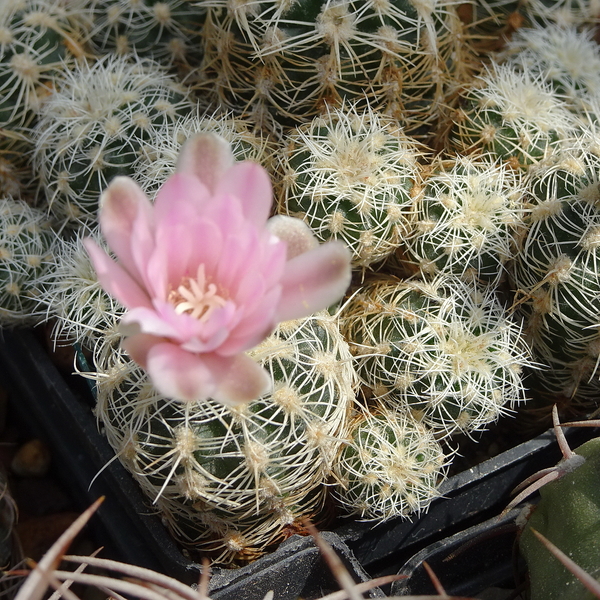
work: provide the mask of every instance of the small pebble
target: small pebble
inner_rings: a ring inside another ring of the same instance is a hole
[[[50,451],[46,444],[38,439],[34,439],[27,442],[20,447],[16,453],[10,465],[12,471],[17,475],[23,477],[41,477],[46,475],[49,470],[51,458]]]

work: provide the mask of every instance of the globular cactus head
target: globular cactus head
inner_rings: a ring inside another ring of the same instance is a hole
[[[232,152],[236,161],[249,160],[259,163],[268,170],[273,171],[274,144],[267,138],[259,133],[254,133],[248,120],[229,113],[223,114],[204,112],[204,108],[199,106],[195,111],[157,129],[149,139],[145,140],[138,160],[133,166],[133,177],[149,197],[153,197],[158,189],[175,170],[178,156],[185,141],[200,132],[212,132],[222,137],[230,144]]]
[[[519,69],[509,64],[499,65],[493,62],[474,82],[463,91],[462,106],[455,111],[453,128],[450,133],[450,147],[460,153],[487,152],[508,163],[515,168],[526,169],[551,155],[562,140],[569,138],[575,129],[575,122],[564,101],[560,100],[544,77]]]
[[[141,57],[150,58],[167,65],[193,63],[197,66],[201,59],[201,33],[204,10],[199,3],[193,3],[186,0],[138,0],[134,2],[127,0],[92,0],[89,11],[93,16],[93,24],[90,41],[96,53],[100,55],[111,52],[124,56],[131,54]]]
[[[367,283],[350,299],[342,313],[343,331],[355,356],[357,372],[366,389],[366,394],[380,400],[392,408],[409,411],[413,418],[445,437],[458,432],[468,433],[483,429],[525,399],[521,371],[530,361],[519,328],[513,321],[490,287],[479,288],[473,283],[446,274],[428,282],[415,279],[402,281],[387,277]]]
[[[12,0],[0,3],[0,99],[0,128],[23,133],[35,118],[41,101],[53,89],[55,76],[66,67],[72,67],[77,60],[82,59],[85,53],[84,41],[88,31],[89,23],[85,0]],[[9,139],[0,135],[0,147],[5,147]]]
[[[414,420],[404,410],[393,410],[382,404],[367,411],[358,411],[349,427],[348,439],[342,446],[334,466],[335,482],[334,495],[344,511],[366,521],[383,521],[396,517],[409,517],[425,511],[432,500],[439,495],[438,488],[443,479],[447,460],[441,445],[435,438],[433,432]]]
[[[47,99],[35,132],[35,149],[34,162],[48,197],[49,211],[70,226],[77,226],[79,221],[89,221],[95,218],[100,194],[112,178],[118,175],[130,175],[146,140],[151,140],[157,131],[192,111],[193,105],[186,90],[158,64],[150,61],[108,55],[92,64],[85,63],[70,71],[65,72],[58,89]]]
[[[43,320],[44,312],[40,300],[41,291],[39,281],[47,271],[52,260],[55,237],[45,213],[28,205],[23,201],[5,197],[0,200],[0,321],[1,325],[34,324]]]
[[[414,192],[418,187],[421,171],[419,160],[423,151],[413,139],[405,135],[396,122],[370,109],[363,110],[353,106],[332,110],[290,133],[281,168],[283,179],[280,212],[303,219],[319,240],[342,239],[352,252],[354,267],[366,267],[384,259],[400,245],[408,230],[408,216],[411,210]]]
[[[344,437],[354,391],[355,376],[348,347],[340,334],[335,318],[324,312],[298,321],[282,322],[272,335],[250,353],[270,373],[273,384],[271,392],[248,404],[231,408],[212,401],[186,404],[160,397],[139,367],[113,353],[98,369],[98,416],[103,424],[110,443],[152,502],[156,503],[178,539],[193,550],[210,552],[219,563],[258,556],[297,525],[303,516],[317,517],[325,501],[331,466]]]
[[[415,200],[415,208],[411,216],[411,231],[401,251],[402,255],[422,277],[430,279],[441,273],[455,275],[468,279],[498,285],[505,274],[505,266],[514,253],[515,237],[522,227],[525,210],[522,198],[524,191],[521,174],[504,163],[488,155],[478,156],[462,156],[446,160],[434,160],[421,192]]]

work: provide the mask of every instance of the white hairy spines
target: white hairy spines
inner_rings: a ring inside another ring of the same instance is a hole
[[[47,316],[55,321],[52,336],[57,343],[78,343],[88,350],[101,351],[101,347],[108,344],[113,351],[120,340],[118,326],[125,309],[106,292],[102,289],[88,254],[82,242],[84,237],[92,236],[98,244],[105,246],[98,232],[85,231],[77,234],[70,240],[61,239],[55,244],[54,259],[44,278],[39,279],[43,293],[39,303],[47,307]]]
[[[514,251],[514,237],[522,223],[524,212],[522,198],[524,190],[521,173],[489,155],[468,157],[462,156],[449,160],[434,160],[422,191],[416,199],[410,236],[406,241],[406,257],[416,264],[423,277],[429,278],[440,273],[459,275],[470,280],[474,278],[497,285],[503,277],[506,262],[511,258]]]
[[[36,145],[34,162],[47,194],[51,212],[59,218],[72,225],[95,217],[99,195],[115,175],[131,175],[133,165],[139,156],[144,140],[153,136],[154,132],[192,111],[193,105],[185,89],[180,85],[156,63],[108,55],[96,63],[79,65],[76,69],[66,72],[57,89],[46,101],[35,134]]]
[[[444,475],[446,458],[440,444],[430,430],[415,421],[405,412],[380,405],[371,412],[361,412],[356,415],[349,429],[349,439],[343,446],[334,467],[336,483],[334,495],[345,511],[358,516],[361,520],[382,522],[391,518],[417,516],[428,508],[431,501],[439,495],[438,487]]]
[[[354,392],[355,376],[349,351],[339,332],[336,320],[326,312],[305,319],[280,324],[275,333],[253,351],[253,357],[269,371],[273,380],[273,392],[244,406],[229,408],[212,401],[183,405],[159,396],[139,368],[113,353],[99,369],[97,413],[105,428],[110,443],[152,501],[158,504],[172,529],[183,543],[213,553],[216,560],[226,562],[252,554],[257,556],[278,539],[303,516],[315,517],[322,506],[326,495],[324,484],[328,479],[333,461],[343,440]]]
[[[39,281],[47,270],[52,259],[53,247],[55,237],[51,230],[46,216],[43,212],[28,205],[22,201],[3,197],[0,201],[0,325],[34,324],[43,320],[44,311],[40,303],[40,293]]]
[[[357,372],[370,393],[390,407],[409,411],[415,419],[442,435],[480,430],[496,420],[524,399],[521,371],[529,362],[519,327],[512,322],[490,287],[479,289],[474,285],[452,276],[439,276],[429,283],[418,280],[399,281],[394,279],[380,279],[366,285],[350,301],[342,314],[345,335],[355,356]]]
[[[550,83],[558,96],[565,100],[571,109],[578,112],[586,108],[587,98],[597,98],[600,93],[600,50],[597,43],[593,38],[594,31],[590,29],[581,30],[573,26],[560,26],[556,24],[549,24],[545,26],[538,25],[530,28],[523,28],[516,31],[502,55],[512,65],[537,76],[541,76]]]
[[[567,397],[574,404],[596,401],[600,384],[597,371],[600,342],[598,323],[600,288],[598,265],[600,258],[600,159],[583,139],[581,145],[574,144],[570,150],[557,154],[553,164],[530,174],[529,191],[532,203],[530,223],[514,262],[514,287],[518,293],[518,305],[537,360],[551,367],[552,373],[539,372],[539,385],[551,394]]]
[[[288,143],[282,167],[283,185],[281,212],[303,219],[320,240],[341,239],[351,249],[354,266],[365,267],[385,258],[397,248],[407,233],[408,219],[413,200],[412,194],[420,179],[420,167],[418,161],[422,153],[415,141],[405,135],[396,122],[370,109],[362,110],[355,107],[345,107],[340,109],[329,109],[326,114],[295,130],[288,137]]]
[[[251,160],[260,164],[271,171],[275,153],[273,144],[268,141],[266,137],[252,132],[250,124],[244,119],[230,114],[219,115],[202,113],[202,109],[198,108],[195,112],[181,118],[172,123],[156,129],[151,137],[144,140],[139,159],[133,166],[133,177],[149,197],[153,197],[158,189],[175,170],[177,159],[182,145],[188,138],[199,132],[214,132],[230,143],[235,160]]]
[[[451,145],[458,153],[487,152],[509,162],[515,168],[526,168],[549,156],[563,140],[573,133],[575,126],[573,118],[565,103],[559,99],[549,83],[541,76],[517,69],[510,64],[502,65],[492,64],[464,93],[465,105],[455,113],[455,124],[451,136]]]

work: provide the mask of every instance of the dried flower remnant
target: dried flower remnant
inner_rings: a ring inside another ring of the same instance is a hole
[[[235,163],[228,143],[217,135],[208,133],[192,137],[182,149],[175,174],[166,182],[157,195],[154,207],[132,179],[117,176],[102,195],[99,219],[102,232],[119,262],[115,262],[90,239],[86,245],[102,285],[129,310],[122,320],[125,350],[147,371],[155,387],[166,396],[189,402],[210,398],[229,405],[255,399],[268,389],[271,382],[265,370],[243,353],[260,343],[280,321],[304,317],[333,303],[343,295],[350,281],[350,253],[342,242],[335,241],[315,247],[313,238],[307,233],[304,245],[299,249],[296,227],[293,232],[294,250],[289,252],[285,229],[278,221],[275,234],[269,218],[272,202],[271,184],[265,169],[249,161]]]

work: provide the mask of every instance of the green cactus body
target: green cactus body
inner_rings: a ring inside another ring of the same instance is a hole
[[[326,494],[325,483],[344,435],[351,404],[354,398],[352,361],[347,345],[341,337],[336,320],[326,312],[306,319],[281,323],[273,335],[251,352],[271,374],[274,387],[269,394],[246,405],[230,408],[211,401],[186,405],[160,397],[139,369],[123,361],[99,369],[99,393],[97,413],[105,427],[109,441],[151,500],[157,504],[179,540],[196,550],[210,552],[218,562],[255,557],[279,539],[304,516],[314,517],[322,507]]]
[[[41,211],[31,207],[22,201],[4,198],[0,202],[0,325],[33,324],[42,319],[43,312],[39,301],[40,289],[37,282],[47,270],[52,258],[54,235],[50,229],[46,215]]]
[[[426,3],[407,0],[368,1],[342,0],[332,2],[320,0],[303,0],[291,3],[274,0],[231,2],[216,0],[208,10],[204,33],[206,42],[204,74],[207,89],[216,88],[220,104],[234,110],[252,111],[263,116],[271,112],[282,122],[301,122],[318,114],[324,104],[335,105],[345,101],[368,101],[372,108],[388,110],[401,119],[427,121],[423,114],[442,101],[444,81],[454,53],[465,47],[465,39],[455,30],[463,25],[456,16],[453,4],[445,1]]]
[[[450,146],[459,153],[487,152],[507,162],[515,168],[526,169],[552,154],[562,140],[567,139],[575,130],[575,122],[565,103],[557,98],[556,94],[542,77],[518,70],[514,66],[493,64],[463,94],[463,105],[454,116],[455,123],[450,135]]]
[[[453,276],[440,276],[430,283],[417,280],[400,281],[393,279],[384,279],[367,284],[350,301],[342,314],[345,335],[355,356],[357,372],[369,393],[394,409],[400,407],[411,412],[415,419],[442,435],[480,430],[524,399],[521,371],[528,358],[519,329],[510,319],[491,288],[480,289]]]
[[[316,118],[310,123],[290,133],[287,151],[282,167],[283,185],[281,212],[303,219],[320,240],[342,239],[353,253],[353,266],[366,267],[385,258],[400,245],[408,230],[408,217],[413,201],[412,194],[420,179],[420,148],[412,139],[404,135],[397,123],[370,110],[364,112],[354,107],[347,109],[331,109],[325,116]]]
[[[537,359],[552,368],[549,374],[541,372],[537,378],[549,396],[558,395],[569,398],[573,403],[596,401],[600,382],[595,374],[600,348],[598,317],[600,310],[600,277],[597,266],[600,255],[600,194],[599,190],[600,164],[598,157],[587,151],[578,154],[575,150],[564,154],[555,164],[535,174],[529,184],[533,205],[528,229],[514,263],[514,287],[519,293],[519,309]]]
[[[346,511],[364,520],[384,521],[396,517],[405,517],[425,511],[432,500],[439,495],[437,489],[443,477],[446,458],[440,444],[434,437],[432,432],[413,420],[404,412],[390,410],[382,405],[368,413],[363,411],[357,415],[350,427],[349,441],[344,444],[334,466],[336,485],[334,493],[338,501]]]
[[[407,241],[405,253],[407,259],[415,264],[423,277],[431,277],[441,273],[452,274],[498,285],[504,274],[504,266],[514,252],[514,237],[522,222],[524,211],[521,197],[524,192],[520,173],[489,156],[479,156],[434,161],[422,192],[416,200],[416,207],[412,217],[412,232]]]
[[[594,438],[581,446],[574,452],[585,458],[585,462],[556,481],[551,482],[540,489],[541,499],[529,518],[519,541],[520,549],[526,560],[529,574],[531,600],[592,600],[597,597],[587,590],[582,583],[555,558],[550,553],[532,533],[532,528],[543,535],[595,579],[600,579],[600,537],[598,533],[600,526],[600,487],[598,483],[600,476],[600,438]]]
[[[83,42],[87,29],[85,0],[69,2],[62,0],[10,0],[0,4],[0,127],[22,134],[35,118],[41,99],[48,94],[53,86],[53,79],[66,65],[73,66],[74,61],[83,57],[84,51]],[[5,147],[12,138],[0,136],[0,147]]]
[[[199,64],[201,59],[201,32],[204,10],[199,3],[194,3],[189,0],[142,0],[133,2],[129,0],[92,0],[91,10],[94,16],[94,23],[90,41],[98,54],[114,52],[120,55],[134,54],[140,57],[147,57],[167,65],[174,64]]]
[[[130,175],[146,140],[152,139],[154,132],[192,111],[193,105],[185,90],[156,63],[139,60],[131,62],[122,57],[108,56],[94,64],[81,66],[76,70],[65,73],[59,89],[48,99],[35,132],[36,147],[34,161],[46,189],[51,211],[56,217],[70,224],[95,218],[99,196],[112,178],[118,175]]]

